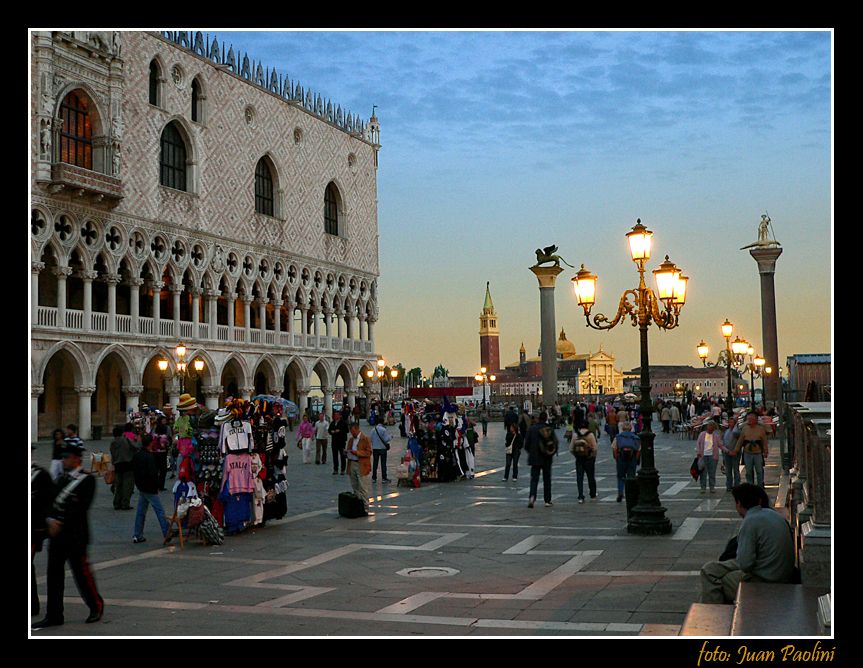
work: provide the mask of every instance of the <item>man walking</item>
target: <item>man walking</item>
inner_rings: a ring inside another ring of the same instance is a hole
[[[42,551],[44,541],[47,536],[47,528],[46,519],[53,505],[55,489],[50,473],[45,469],[35,464],[31,464],[31,615],[38,615],[40,611],[40,604],[38,594],[35,567],[35,554]]]
[[[46,617],[33,625],[33,630],[61,625],[64,621],[65,564],[68,562],[80,594],[91,612],[84,623],[93,623],[101,620],[104,610],[104,602],[97,589],[87,557],[87,546],[89,542],[89,531],[87,513],[95,492],[95,479],[83,470],[82,463],[83,446],[67,442],[62,450],[64,471],[55,485],[56,494],[52,508],[46,520],[48,534],[51,539],[48,552],[47,586],[48,596]]]
[[[706,430],[700,433],[697,443],[696,455],[698,460],[698,467],[701,472],[700,478],[701,490],[701,494],[705,493],[709,478],[710,493],[714,493],[715,489],[717,460],[721,442],[718,434],[715,433],[716,424],[711,420],[706,421]]]
[[[329,422],[323,410],[319,415],[319,419],[315,424],[316,452],[316,464],[326,464],[327,446],[329,430]]]
[[[388,483],[389,479],[387,476],[387,453],[392,437],[387,430],[381,423],[377,423],[372,429],[371,438],[373,453],[373,464],[371,482],[377,482],[377,474],[379,462],[381,466],[382,476],[383,482]]]
[[[526,445],[528,453],[528,463],[531,467],[531,477],[528,508],[533,508],[536,498],[540,471],[543,477],[544,499],[546,508],[552,506],[551,483],[551,470],[554,456],[557,452],[558,438],[552,426],[547,422],[548,418],[547,413],[544,411],[540,413],[538,422],[530,427],[527,434]]]
[[[138,489],[139,495],[132,542],[138,544],[146,541],[143,535],[144,526],[148,507],[152,505],[166,542],[169,538],[169,524],[166,518],[158,493],[158,470],[154,455],[155,445],[152,435],[148,434],[142,434],[142,449],[135,453],[132,464],[135,485]]]
[[[110,445],[111,460],[114,468],[115,476],[113,490],[113,506],[115,510],[131,510],[130,502],[134,487],[134,475],[132,463],[136,448],[135,444],[123,435],[123,427],[118,425],[113,428],[113,440]]]
[[[372,446],[368,437],[360,432],[360,424],[355,422],[350,425],[350,436],[347,443],[346,452],[348,463],[348,473],[354,494],[363,501],[364,510],[367,516],[369,508],[369,480],[371,469]]]
[[[764,471],[765,461],[768,455],[768,449],[769,437],[764,427],[759,423],[757,413],[749,412],[746,417],[746,421],[741,430],[735,447],[734,454],[739,454],[742,450],[747,483],[755,483],[764,488]]]
[[[624,422],[619,425],[621,431],[614,440],[612,444],[612,454],[616,461],[618,484],[618,493],[616,501],[621,502],[624,496],[625,479],[635,477],[637,465],[640,455],[640,437],[632,431],[632,423]]]
[[[349,428],[348,422],[344,413],[337,411],[334,414],[333,419],[329,424],[328,432],[330,436],[331,440],[333,467],[333,475],[339,474],[344,475],[346,470],[346,461],[345,448],[348,436]]]

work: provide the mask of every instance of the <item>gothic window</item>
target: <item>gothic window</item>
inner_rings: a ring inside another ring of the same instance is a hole
[[[158,106],[159,78],[160,74],[159,67],[155,59],[150,63],[149,70],[149,102],[151,105]]]
[[[273,180],[271,171],[264,158],[258,161],[255,172],[255,208],[256,212],[271,216],[274,216]]]
[[[75,92],[70,92],[61,103],[60,116],[62,123],[60,146],[60,161],[66,163],[92,170],[92,130],[89,99]]]
[[[200,85],[196,79],[192,81],[191,88],[191,120],[195,122],[201,122],[200,107]]]
[[[160,166],[160,183],[165,186],[186,192],[186,166],[187,158],[186,145],[175,124],[170,122],[164,129],[161,137]]]
[[[332,235],[339,235],[338,206],[338,192],[334,184],[331,183],[327,185],[325,192],[325,232]]]

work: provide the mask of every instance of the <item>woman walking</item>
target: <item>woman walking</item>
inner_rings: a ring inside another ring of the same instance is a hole
[[[303,414],[302,422],[298,428],[297,435],[297,446],[302,448],[303,454],[303,464],[310,464],[312,460],[312,453],[314,449],[314,428],[309,419],[307,414]]]

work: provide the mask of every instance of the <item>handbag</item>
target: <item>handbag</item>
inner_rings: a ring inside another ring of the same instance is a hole
[[[108,469],[104,474],[104,479],[107,485],[111,485],[115,482],[115,471],[112,469]]]
[[[694,459],[690,468],[690,473],[693,479],[697,481],[700,475],[699,465],[699,461],[697,455]]]

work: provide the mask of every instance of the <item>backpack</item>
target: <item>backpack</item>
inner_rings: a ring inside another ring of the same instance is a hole
[[[539,436],[541,450],[547,455],[554,455],[557,451],[557,438],[552,427],[546,424],[539,428],[538,432]]]
[[[579,433],[578,438],[571,443],[570,450],[574,457],[586,457],[589,453],[589,447],[587,442],[584,437],[584,434]]]
[[[634,458],[637,448],[636,446],[639,442],[639,438],[636,434],[629,432],[621,432],[617,437],[620,455],[623,461],[628,461]]]

